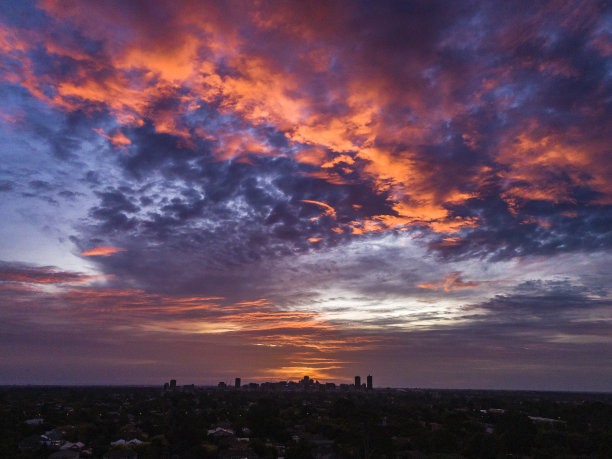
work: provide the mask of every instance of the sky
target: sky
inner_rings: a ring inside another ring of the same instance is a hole
[[[295,380],[304,377],[347,384],[356,375],[373,375],[374,386],[612,391],[612,5],[603,1],[223,1],[0,1],[0,384],[162,384],[173,377],[179,384]]]

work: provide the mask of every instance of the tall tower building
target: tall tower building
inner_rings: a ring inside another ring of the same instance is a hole
[[[175,390],[176,388],[176,380],[174,379],[173,378],[170,382],[170,388],[171,390]]]
[[[235,388],[237,388],[237,389],[241,387],[241,378],[235,378]]]
[[[367,378],[367,388],[368,390],[372,390],[373,388],[373,379],[371,375],[368,375]]]
[[[361,380],[360,376],[355,376],[355,387],[356,389],[360,389],[361,387]]]

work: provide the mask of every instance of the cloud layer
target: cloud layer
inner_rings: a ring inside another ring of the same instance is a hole
[[[3,224],[0,281],[4,297],[2,315],[33,327],[74,326],[74,342],[107,333],[139,341],[136,361],[149,361],[153,337],[181,335],[181,342],[223,348],[229,363],[248,348],[258,355],[246,372],[254,377],[296,376],[300,371],[340,380],[370,364],[394,386],[411,384],[403,377],[395,380],[390,371],[421,335],[434,354],[451,360],[453,339],[470,348],[471,356],[450,366],[449,384],[474,386],[483,373],[473,361],[492,358],[502,335],[514,341],[532,332],[543,350],[532,357],[545,373],[549,350],[570,362],[596,341],[607,347],[609,263],[605,256],[612,245],[612,162],[610,158],[612,123],[612,14],[604,1],[534,3],[362,2],[255,3],[233,2],[60,2],[50,1],[12,3],[0,13],[0,121],[6,144],[1,150],[0,189],[7,223]],[[31,334],[14,350],[11,373],[34,357],[38,334]],[[240,369],[230,363],[210,368],[219,377]],[[471,364],[477,377],[462,379],[457,370]],[[422,384],[440,384],[424,367]],[[489,385],[500,386],[505,376],[492,375]],[[5,328],[3,341],[11,345],[16,338]],[[567,371],[567,387],[581,386]],[[526,377],[514,386],[538,386]],[[194,366],[191,356],[177,372]],[[499,375],[513,372],[511,360]],[[384,351],[392,355],[375,368]],[[92,333],[93,323],[106,332]]]

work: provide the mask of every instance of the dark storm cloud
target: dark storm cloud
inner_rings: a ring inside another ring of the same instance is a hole
[[[170,175],[176,168],[181,172],[188,173],[189,169],[188,161],[202,156],[204,152],[189,148],[179,146],[179,138],[170,134],[156,133],[149,122],[143,126],[132,131],[129,136],[133,139],[134,146],[127,157],[121,158],[122,165],[128,173],[137,178],[141,178],[147,174],[158,170]]]
[[[119,157],[126,176],[136,180],[132,189],[98,191],[99,204],[89,210],[93,222],[79,238],[81,247],[85,249],[85,241],[100,241],[111,235],[114,245],[128,248],[134,257],[113,257],[97,260],[107,272],[119,274],[121,278],[139,279],[143,286],[156,289],[171,285],[174,290],[180,288],[214,290],[234,284],[232,275],[242,279],[242,274],[227,270],[245,263],[257,263],[314,249],[308,238],[323,238],[321,245],[332,246],[350,237],[350,231],[331,231],[340,224],[350,222],[356,215],[371,216],[390,210],[387,193],[376,193],[365,183],[333,184],[321,179],[306,176],[310,167],[300,165],[286,157],[250,157],[249,161],[217,161],[210,155],[211,142],[201,142],[193,148],[181,146],[179,137],[154,132],[149,123],[142,127],[130,131],[129,135],[133,143],[128,153]],[[245,294],[257,281],[246,281],[249,266],[239,289]],[[335,216],[326,215],[322,206],[307,201],[320,202],[335,208]],[[191,266],[173,283],[162,282],[177,275],[181,266]],[[276,130],[266,129],[265,134],[272,137],[271,143],[279,144]],[[90,181],[99,180],[89,171]]]
[[[526,203],[518,214],[511,211],[506,203],[496,195],[478,199],[470,199],[463,205],[452,208],[455,214],[463,216],[477,216],[483,223],[476,228],[462,231],[457,239],[450,241],[440,236],[431,246],[443,257],[447,259],[477,257],[498,260],[537,254],[552,255],[562,252],[581,251],[591,251],[609,248],[612,243],[612,208],[607,205],[591,204],[580,199],[580,195],[586,195],[589,202],[598,196],[576,189],[573,203],[561,203],[557,204],[543,200],[532,200]]]
[[[90,216],[99,221],[100,228],[105,232],[110,233],[118,231],[127,231],[133,228],[138,222],[132,215],[140,209],[132,201],[130,195],[123,190],[113,189],[97,193],[100,199],[100,204],[90,210]]]
[[[581,285],[574,285],[568,281],[545,281],[537,280],[524,282],[515,287],[513,293],[506,295],[497,295],[489,301],[478,305],[470,306],[470,308],[483,309],[493,313],[490,318],[494,321],[503,321],[509,319],[521,321],[530,321],[537,319],[549,321],[548,326],[553,326],[557,322],[571,322],[572,314],[580,314],[590,309],[601,308],[612,308],[612,299],[608,298],[608,287],[603,285],[596,288],[591,288]],[[579,323],[575,327],[580,328]]]

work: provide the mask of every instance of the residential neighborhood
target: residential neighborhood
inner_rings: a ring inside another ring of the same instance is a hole
[[[0,387],[0,457],[59,459],[97,458],[111,459],[256,458],[403,458],[588,457],[605,457],[612,449],[612,394],[371,388],[351,385],[283,383],[229,385],[210,387],[186,386],[130,387]]]

